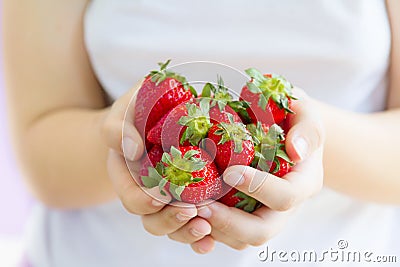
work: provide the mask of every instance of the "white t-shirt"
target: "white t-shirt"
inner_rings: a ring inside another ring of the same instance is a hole
[[[87,11],[84,24],[86,46],[96,74],[107,93],[115,100],[151,70],[156,68],[155,63],[170,58],[176,63],[198,60],[220,62],[241,70],[254,66],[262,71],[282,74],[313,97],[344,109],[362,112],[373,112],[385,109],[387,78],[390,49],[390,30],[384,0],[305,0],[301,1],[243,0],[214,0],[192,1],[166,0],[145,1],[133,0],[93,0]],[[215,251],[207,255],[196,255],[189,246],[172,241],[165,237],[154,237],[143,230],[140,218],[125,211],[119,201],[86,209],[70,211],[52,210],[42,206],[36,208],[31,228],[29,256],[34,266],[48,267],[94,266],[99,267],[122,266],[261,266],[271,262],[271,254],[265,263],[259,260],[260,251],[266,246],[237,251],[218,243]],[[267,243],[269,252],[283,250],[288,253],[295,251],[315,250],[320,260],[324,251],[372,251],[372,257],[379,255],[396,255],[400,250],[400,208],[363,202],[325,188],[321,193],[305,203],[292,218],[283,232]],[[330,258],[325,254],[326,261],[315,265],[296,262],[293,266],[329,266]],[[358,266],[354,264],[335,261],[332,266]],[[280,261],[275,253],[273,266],[277,266]],[[347,249],[339,249],[345,242],[349,242]],[[185,74],[190,77],[197,74],[193,71]]]

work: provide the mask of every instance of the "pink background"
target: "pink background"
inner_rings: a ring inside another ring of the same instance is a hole
[[[23,184],[22,179],[17,167],[11,146],[10,135],[8,127],[8,119],[6,111],[6,107],[7,103],[5,95],[5,87],[4,82],[2,46],[3,41],[1,36],[0,49],[0,103],[0,236],[19,236],[22,232],[29,213],[32,201]],[[1,15],[0,16],[0,30],[1,28]],[[1,0],[0,2],[0,14],[1,14]]]

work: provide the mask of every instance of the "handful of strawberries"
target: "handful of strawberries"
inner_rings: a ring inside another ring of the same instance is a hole
[[[233,165],[246,165],[282,177],[289,172],[293,164],[285,152],[285,133],[281,126],[285,124],[287,113],[293,113],[290,108],[293,97],[291,84],[281,76],[268,74],[264,75],[252,68],[246,70],[250,80],[242,88],[239,100],[234,100],[219,76],[217,84],[206,83],[199,97],[194,88],[189,85],[186,78],[168,70],[167,67],[170,61],[160,65],[160,70],[150,72],[138,92],[135,109],[135,125],[145,141],[147,153],[143,158],[140,173],[140,182],[147,188],[158,186],[162,194],[171,194],[175,200],[196,204],[207,199],[215,199],[229,206],[240,208],[250,213],[262,204],[251,197],[225,184],[221,177],[226,168]]]

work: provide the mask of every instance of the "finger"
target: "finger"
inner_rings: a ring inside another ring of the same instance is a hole
[[[180,228],[174,232],[173,232],[168,235],[170,239],[183,243],[186,243],[191,244],[203,238],[211,233],[211,225],[205,220],[201,218],[197,217],[196,217]]]
[[[197,215],[197,210],[195,205],[182,203],[176,203],[179,204],[185,205],[184,207],[180,206],[171,206],[169,205],[165,207],[159,212],[142,216],[142,221],[145,228],[151,234],[159,236],[169,234],[176,231]]]
[[[210,236],[208,235],[198,241],[195,242],[191,244],[192,249],[197,253],[201,254],[205,254],[211,252],[215,247],[215,243],[214,239]]]
[[[296,88],[294,91],[295,95],[299,98],[297,101],[293,101],[292,108],[295,114],[289,114],[288,117],[290,129],[286,137],[285,145],[287,153],[292,160],[296,162],[300,162],[308,157],[322,145],[324,138],[324,133],[321,120],[315,107],[312,100],[300,89]]]
[[[301,202],[317,193],[322,189],[323,183],[323,148],[321,147],[310,155],[308,159],[299,163],[295,165],[289,173],[285,175],[285,179],[289,182],[293,189],[295,196],[297,202]]]
[[[103,136],[108,146],[122,154],[124,154],[126,159],[130,161],[136,160],[140,158],[144,150],[143,142],[141,136],[136,129],[134,125],[134,110],[135,94],[141,83],[140,83],[114,102],[103,122],[103,128],[102,130]]]
[[[234,240],[239,241],[256,246],[265,241],[263,236],[259,234],[265,229],[265,223],[263,219],[253,214],[248,213],[234,207],[230,207],[218,202],[214,202],[210,204],[202,206],[198,208],[198,216],[206,219],[211,224],[213,231],[216,230],[226,235],[226,240],[231,246],[235,244],[237,245],[236,249],[240,248],[240,243],[234,241]]]
[[[216,241],[223,243],[228,246],[236,250],[243,250],[247,248],[248,246],[248,244],[244,242],[238,240],[229,235],[226,234],[214,228],[212,231],[211,235],[214,239]]]
[[[258,170],[248,166],[235,165],[228,168],[224,173],[223,178],[225,182],[248,195],[260,201],[260,202],[274,210],[281,210],[279,211],[287,210],[296,204],[297,200],[296,190],[288,180],[273,175],[269,173]]]
[[[113,150],[110,150],[107,165],[110,178],[116,192],[125,208],[131,213],[141,215],[154,213],[162,209],[165,205],[171,201],[171,196],[162,196],[157,188],[147,189],[146,193],[144,188],[139,187],[126,166],[123,156]]]

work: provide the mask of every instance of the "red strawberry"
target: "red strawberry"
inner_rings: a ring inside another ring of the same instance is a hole
[[[234,188],[230,188],[232,189],[229,191],[221,198],[218,201],[230,207],[235,207],[243,210],[250,213],[252,212],[260,206],[260,202],[240,191]]]
[[[232,118],[230,115],[230,123],[222,123],[212,126],[208,134],[208,138],[206,141],[206,150],[212,155],[216,155],[214,160],[221,174],[227,167],[234,165],[248,165],[254,160],[254,147],[252,139],[244,124],[240,123],[235,123]]]
[[[211,157],[203,150],[196,146],[178,147],[171,147],[170,153],[164,153],[161,160],[155,168],[149,168],[148,176],[142,176],[142,181],[146,187],[151,188],[158,185],[161,193],[165,194],[165,190],[170,193],[177,200],[196,204],[204,200],[220,196],[222,189],[222,181],[219,175],[216,167],[212,161]]]
[[[257,168],[263,171],[269,172],[277,176],[281,177],[290,171],[290,169],[293,164],[289,158],[285,151],[284,141],[285,139],[283,131],[278,125],[274,124],[269,128],[259,122],[258,121],[257,126],[255,124],[251,124],[247,125],[247,129],[248,129],[252,136],[255,148],[255,157],[251,165],[252,167]]]
[[[218,82],[217,87],[210,83],[206,83],[202,91],[201,98],[210,99],[211,103],[210,114],[211,121],[213,124],[217,124],[221,122],[229,123],[228,113],[233,115],[233,120],[236,122],[242,122],[235,109],[239,109],[241,105],[241,101],[233,101],[231,94],[229,94],[228,90],[224,85],[224,83],[221,77],[218,77]]]
[[[146,77],[139,90],[137,95],[135,109],[135,125],[139,132],[144,136],[160,119],[166,113],[179,104],[193,98],[195,93],[194,89],[190,87],[184,77],[172,72],[168,71],[167,67],[170,61],[169,59],[165,64],[159,63],[160,67],[160,71],[153,71]]]
[[[278,177],[282,177],[289,173],[292,167],[292,163],[278,156],[272,163],[271,168],[271,173]]]
[[[155,144],[162,145],[167,151],[172,146],[177,147],[181,145],[198,145],[201,139],[202,139],[207,135],[208,131],[212,125],[210,120],[209,113],[210,108],[208,100],[198,103],[190,101],[180,104],[173,109],[156,124],[149,132],[147,136],[147,140]]]
[[[262,75],[258,70],[251,68],[246,70],[246,73],[252,78],[242,89],[240,98],[248,102],[250,106],[247,110],[252,122],[260,121],[269,126],[275,123],[280,124],[286,117],[286,113],[294,113],[290,108],[291,99],[295,99],[292,94],[292,90],[293,86],[284,78],[282,76],[274,75]]]
[[[141,163],[140,176],[148,176],[148,168],[151,167],[155,167],[157,163],[161,161],[162,156],[164,152],[161,146],[155,145],[142,157]],[[141,179],[140,182],[142,182]]]

